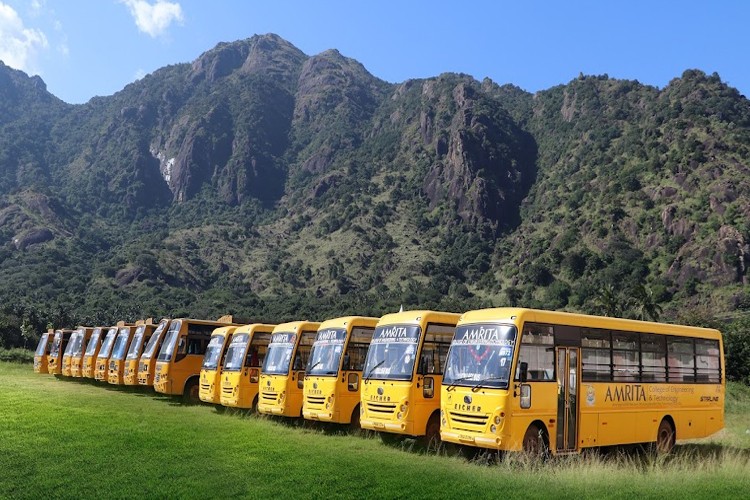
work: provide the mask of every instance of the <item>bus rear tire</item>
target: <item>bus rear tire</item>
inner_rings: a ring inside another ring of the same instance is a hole
[[[675,431],[671,422],[665,417],[661,422],[657,431],[657,435],[655,445],[654,447],[656,454],[661,455],[669,454],[673,449],[675,442]]]
[[[350,433],[357,434],[362,431],[360,423],[360,408],[358,404],[353,410],[349,426]]]
[[[546,433],[536,424],[531,424],[527,430],[524,436],[522,444],[523,450],[527,455],[534,457],[546,458],[549,453],[549,445],[546,437]]]
[[[425,449],[438,449],[440,446],[440,425],[438,413],[434,413],[430,418],[427,423],[425,430],[425,435],[421,437],[421,443]]]

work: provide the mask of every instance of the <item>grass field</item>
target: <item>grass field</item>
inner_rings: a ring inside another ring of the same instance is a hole
[[[0,498],[92,497],[103,498],[204,497],[297,498],[672,498],[742,497],[750,492],[750,389],[737,385],[729,385],[730,400],[727,405],[727,429],[709,439],[679,445],[671,457],[654,459],[644,455],[582,456],[529,464],[515,457],[499,461],[479,457],[443,456],[383,445],[378,438],[353,436],[306,428],[269,419],[221,413],[211,406],[187,406],[149,392],[136,392],[33,374],[31,366],[0,362]]]

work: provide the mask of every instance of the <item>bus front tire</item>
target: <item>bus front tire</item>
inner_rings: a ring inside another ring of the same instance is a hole
[[[183,398],[184,402],[189,403],[196,403],[200,402],[199,393],[199,387],[197,378],[187,382],[183,394]]]
[[[669,454],[673,449],[675,442],[675,432],[672,423],[665,417],[661,422],[657,431],[657,435],[655,445],[656,454],[663,455]]]
[[[523,450],[526,454],[535,457],[541,457],[543,458],[547,456],[549,452],[549,447],[545,432],[536,424],[531,424],[527,430],[524,436],[522,444]]]

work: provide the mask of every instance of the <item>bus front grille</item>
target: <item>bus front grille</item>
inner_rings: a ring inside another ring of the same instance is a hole
[[[307,399],[307,403],[310,405],[318,406],[322,407],[324,405],[325,401],[325,397],[321,396],[308,396]]]
[[[370,412],[383,415],[388,414],[393,414],[396,409],[396,404],[394,403],[367,402],[367,410]]]
[[[200,390],[206,392],[210,390],[210,384],[208,383],[201,383],[200,386]]]
[[[232,395],[234,391],[234,387],[232,386],[223,386],[222,389],[222,394],[227,395]]]
[[[262,392],[261,394],[261,398],[265,401],[271,402],[275,402],[277,399],[277,393],[273,392]]]
[[[448,412],[452,422],[456,424],[462,424],[474,426],[479,426],[483,427],[486,425],[490,415],[481,415],[462,413],[452,412]]]

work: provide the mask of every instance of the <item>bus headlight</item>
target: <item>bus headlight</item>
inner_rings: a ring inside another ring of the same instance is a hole
[[[494,417],[494,423],[495,425],[499,425],[500,424],[502,420],[499,414]]]
[[[491,433],[495,434],[497,430],[497,426],[493,424],[494,425],[491,425],[490,429]]]
[[[397,415],[397,419],[401,420],[403,418],[403,414],[399,412]]]
[[[284,401],[286,394],[284,390],[280,395],[279,398],[279,403],[282,403]]]
[[[402,404],[400,407],[400,413],[406,413],[407,409],[407,405],[406,404]]]

